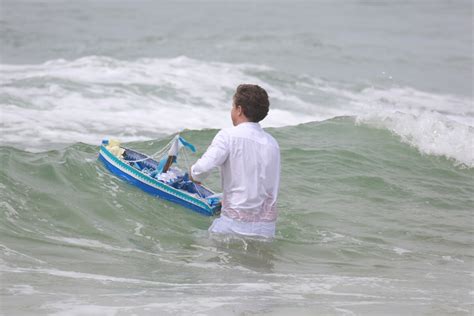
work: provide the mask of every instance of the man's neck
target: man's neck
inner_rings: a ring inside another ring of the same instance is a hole
[[[237,126],[243,123],[247,123],[251,122],[247,119],[239,119],[241,120],[237,120],[235,123],[235,126]]]

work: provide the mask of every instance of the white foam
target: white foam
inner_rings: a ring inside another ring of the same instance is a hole
[[[186,314],[200,312],[206,314],[211,310],[227,305],[241,304],[241,300],[251,298],[251,303],[256,304],[267,301],[269,297],[278,300],[295,302],[295,304],[307,302],[308,298],[318,297],[324,300],[329,297],[334,304],[339,307],[357,304],[381,303],[393,298],[394,294],[402,291],[411,297],[416,289],[412,289],[405,280],[400,280],[385,278],[311,274],[299,274],[265,273],[255,272],[255,280],[245,278],[237,282],[223,282],[219,276],[214,282],[193,282],[189,283],[175,282],[162,282],[150,279],[146,276],[142,278],[129,278],[75,271],[60,270],[53,268],[36,268],[0,267],[0,271],[35,275],[39,274],[52,280],[52,284],[61,284],[65,287],[69,284],[75,284],[79,279],[82,283],[89,282],[89,287],[95,287],[94,283],[110,285],[111,290],[121,284],[126,286],[134,292],[146,291],[147,295],[127,299],[122,297],[124,293],[120,291],[117,295],[111,292],[100,296],[84,295],[70,299],[43,304],[40,308],[56,315],[109,314],[133,314],[133,312],[154,311],[166,311],[175,314]],[[211,295],[197,300],[170,301],[169,297],[174,296],[178,293],[187,293],[191,296],[195,293],[206,293],[210,291]],[[159,296],[154,295],[155,290],[159,290]],[[169,293],[164,298],[162,293]],[[213,296],[212,293],[221,293]]]
[[[134,231],[134,235],[141,237],[144,237],[148,239],[151,239],[151,236],[146,236],[142,234],[142,230],[144,227],[144,225],[138,222],[134,221],[130,219],[126,219],[128,223],[129,222],[134,223],[135,225]]]
[[[0,201],[0,209],[5,209],[5,211],[6,219],[10,222],[14,223],[17,218],[19,217],[19,213],[7,202],[6,201],[2,201],[1,203]]]
[[[73,271],[69,271],[54,269],[30,268],[9,268],[1,267],[0,271],[12,273],[33,273],[44,274],[56,277],[60,277],[74,279],[90,280],[94,281],[103,282],[110,282],[123,283],[144,285],[169,286],[174,286],[174,284],[170,283],[154,281],[150,281],[139,279],[135,279],[118,277],[103,275],[87,273]]]
[[[155,246],[159,253],[144,251],[139,249],[113,246],[100,242],[100,241],[82,238],[75,238],[55,236],[46,236],[47,238],[58,241],[63,242],[70,245],[88,248],[94,248],[113,252],[130,253],[138,253],[142,255],[149,256],[153,257],[154,259],[163,263],[169,263],[174,265],[181,264],[187,264],[182,262],[177,262],[172,258],[168,259],[163,256],[164,249],[162,247],[156,240],[153,240],[155,242]],[[146,238],[152,240],[151,236],[143,236]]]
[[[393,251],[399,255],[402,255],[406,253],[411,253],[411,251],[409,250],[397,247],[395,247],[394,246]]]
[[[91,56],[72,61],[56,60],[37,65],[2,65],[0,72],[0,84],[4,85],[2,92],[8,96],[7,101],[2,102],[2,119],[3,123],[0,127],[4,142],[11,144],[27,144],[31,147],[39,146],[44,143],[67,143],[79,141],[92,144],[98,144],[102,138],[110,136],[126,141],[150,139],[159,135],[172,133],[184,129],[220,128],[230,126],[231,96],[237,85],[243,82],[251,82],[263,85],[276,102],[290,102],[295,106],[308,107],[309,105],[295,96],[289,95],[245,72],[249,65],[237,65],[222,63],[209,63],[182,57],[170,59],[140,59],[136,61],[122,61],[110,58]],[[265,121],[264,126],[282,126],[320,119],[317,115],[300,114],[289,110],[274,109]],[[20,83],[26,80],[30,81],[26,87]],[[260,67],[253,65],[252,69]]]
[[[417,148],[424,154],[445,156],[469,167],[474,167],[474,115],[472,98],[424,92],[408,87],[371,87],[362,89],[314,78],[289,77],[288,81],[296,81],[291,85],[271,79],[273,73],[278,71],[262,65],[239,64],[208,62],[182,57],[167,59],[146,58],[133,61],[124,61],[106,57],[90,56],[71,61],[54,60],[38,65],[0,65],[0,82],[2,89],[0,100],[2,119],[0,125],[1,143],[33,149],[48,149],[48,144],[82,142],[96,145],[104,138],[119,138],[122,142],[148,140],[185,129],[220,128],[231,126],[229,115],[232,95],[237,85],[243,82],[256,83],[266,88],[270,95],[272,106],[269,115],[261,124],[266,127],[277,127],[327,119],[340,115],[356,116],[357,122],[385,128],[400,136],[403,141]],[[314,95],[319,100],[327,100],[320,104],[315,104]]]
[[[403,88],[399,87],[387,89],[371,87],[358,92],[345,88],[339,88],[332,86],[327,86],[320,89],[338,97],[340,107],[347,110],[347,115],[356,116],[358,122],[381,128],[385,128],[400,136],[403,141],[415,147],[422,153],[432,155],[444,156],[468,167],[474,167],[474,105],[472,99],[449,95],[444,95],[424,92],[409,88]]]
[[[464,263],[464,261],[460,259],[450,256],[442,256],[442,258],[443,260],[453,262]]]
[[[0,244],[0,249],[2,250],[2,254],[6,256],[19,256],[24,258],[31,259],[31,260],[42,264],[47,263],[44,261],[33,257],[14,250],[2,244]]]
[[[118,252],[137,252],[153,256],[158,256],[158,254],[142,251],[138,249],[118,247],[105,244],[99,241],[81,238],[74,238],[54,236],[47,236],[47,238],[58,241],[66,243],[70,245],[89,248],[97,248],[109,251]]]
[[[83,315],[98,316],[114,316],[123,308],[111,306],[104,306],[81,303],[61,302],[60,303],[48,304],[42,308],[45,308],[57,310],[57,311],[49,315],[56,316],[79,316]]]
[[[136,236],[145,237],[141,232],[141,230],[144,226],[141,224],[137,222],[136,221],[136,225],[137,225],[135,229],[134,228],[134,233]]]
[[[325,243],[334,242],[332,241],[338,240],[342,238],[344,238],[347,236],[338,233],[326,231],[318,231],[318,234],[322,237],[321,239],[321,243]]]
[[[14,295],[30,295],[38,293],[40,293],[34,289],[31,285],[23,284],[17,284],[8,289],[8,292]]]
[[[59,316],[105,315],[107,316],[127,314],[125,315],[133,315],[150,314],[157,315],[164,314],[191,315],[207,315],[209,311],[228,304],[236,305],[230,297],[221,296],[217,297],[203,297],[198,300],[184,300],[178,301],[174,300],[170,301],[169,299],[165,302],[158,302],[130,305],[101,305],[82,302],[75,299],[46,304],[40,308],[57,311],[50,315]]]
[[[402,141],[416,147],[422,153],[430,155],[445,156],[453,159],[459,164],[463,164],[469,167],[474,167],[474,127],[451,120],[436,112],[427,111],[416,115],[399,112],[391,113],[383,113],[383,112],[361,115],[358,118],[358,122],[365,123],[375,126],[386,128],[400,136]]]

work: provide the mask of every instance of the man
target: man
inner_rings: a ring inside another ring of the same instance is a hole
[[[274,138],[264,131],[258,123],[266,117],[269,109],[269,100],[266,91],[258,85],[244,84],[238,86],[233,98],[231,117],[234,127],[221,130],[215,137],[207,151],[191,168],[191,178],[195,181],[202,181],[214,167],[220,167],[223,193],[221,216],[215,220],[209,229],[210,232],[224,234],[234,234],[270,238],[275,237],[275,225],[277,217],[276,205],[279,186],[280,172],[280,152],[278,144]]]

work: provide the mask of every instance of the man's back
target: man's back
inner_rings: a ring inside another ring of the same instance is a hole
[[[223,193],[223,203],[222,214],[233,219],[246,222],[275,221],[277,216],[276,209],[276,200],[278,192],[280,170],[280,155],[278,145],[274,138],[264,131],[258,123],[241,123],[235,127],[220,131],[226,139],[229,149],[228,157],[221,167],[221,174]]]

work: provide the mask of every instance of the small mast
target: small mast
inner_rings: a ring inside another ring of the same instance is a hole
[[[168,171],[171,166],[173,162],[176,158],[176,156],[169,155],[162,172],[165,173]]]

